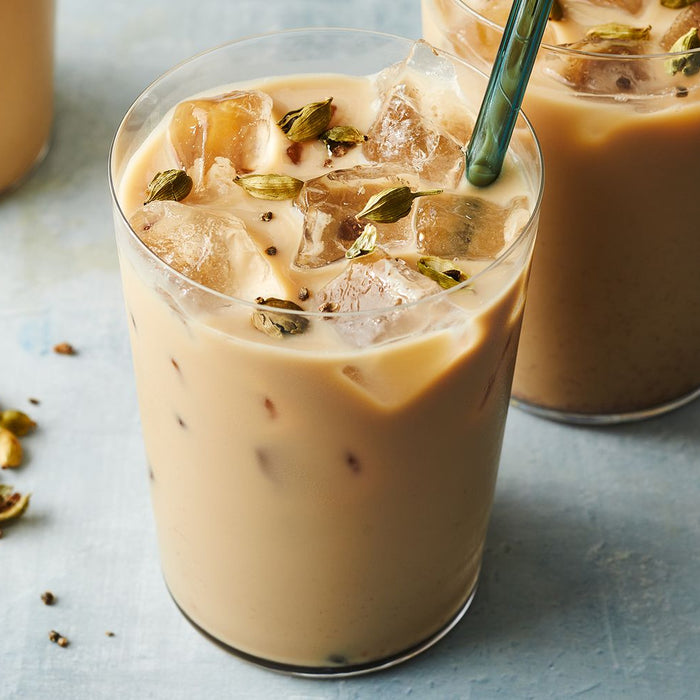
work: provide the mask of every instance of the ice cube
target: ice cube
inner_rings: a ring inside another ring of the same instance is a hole
[[[255,90],[237,90],[217,96],[181,102],[175,109],[169,128],[171,142],[182,165],[188,172],[196,166],[206,173],[218,155],[228,159],[237,173],[246,173],[257,169],[266,149],[270,132],[272,101],[268,94]]]
[[[213,290],[241,298],[251,300],[260,295],[284,296],[283,285],[277,280],[269,263],[260,252],[248,234],[242,221],[231,214],[171,201],[154,201],[137,210],[130,220],[132,228],[145,244],[163,261],[188,278]]]
[[[410,267],[405,261],[390,256],[378,247],[373,253],[355,259],[348,263],[343,272],[325,285],[317,294],[321,308],[336,312],[363,312],[391,307],[397,309],[378,315],[361,315],[353,317],[332,319],[337,331],[349,342],[360,347],[399,338],[424,329],[433,321],[430,313],[406,305],[442,291],[438,284]]]
[[[588,56],[567,56],[562,58],[558,55],[553,57],[558,63],[551,62],[547,70],[551,73],[557,73],[570,86],[579,91],[592,94],[616,96],[622,94],[646,93],[649,87],[647,83],[651,78],[650,66],[647,61],[636,58],[628,60],[624,57],[644,55],[650,43],[646,40],[628,39],[585,39],[565,46],[572,49],[590,54],[602,54],[601,59],[595,59]]]
[[[188,199],[188,203],[202,204],[207,203],[215,203],[220,206],[230,204],[241,190],[234,182],[237,172],[228,158],[216,157],[207,171],[203,173],[200,168],[195,167],[193,174],[193,189]]]
[[[341,258],[359,235],[366,222],[355,220],[355,215],[361,211],[371,196],[386,188],[413,185],[416,180],[415,176],[399,174],[395,169],[379,166],[358,166],[353,168],[334,171],[320,177],[309,180],[305,183],[296,201],[297,206],[304,216],[303,235],[295,263],[298,267],[307,268],[320,267]],[[413,240],[409,219],[405,218],[391,224],[376,224],[378,235],[378,244],[389,249],[395,246],[405,245]]]
[[[680,11],[676,18],[662,38],[660,44],[664,50],[669,51],[675,42],[693,28],[697,28],[700,33],[700,3],[695,3]]]
[[[526,197],[515,197],[505,206],[477,197],[448,194],[442,194],[437,196],[418,198],[413,220],[418,250],[423,254],[446,258],[488,259],[496,257],[521,229],[529,216]]]
[[[427,43],[420,41],[415,43],[406,61],[398,66],[391,67],[378,77],[378,86],[382,94],[382,102],[376,118],[367,133],[368,139],[363,145],[363,152],[370,162],[395,164],[410,172],[417,172],[426,184],[455,186],[463,172],[464,164],[463,148],[471,131],[472,121],[466,107],[453,64],[445,57],[436,53]]]

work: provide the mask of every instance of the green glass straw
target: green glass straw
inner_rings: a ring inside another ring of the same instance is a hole
[[[477,120],[466,153],[466,176],[473,185],[483,187],[492,183],[500,173],[526,88],[551,9],[553,0],[514,0]]]

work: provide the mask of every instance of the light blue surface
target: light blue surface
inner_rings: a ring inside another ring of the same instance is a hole
[[[115,253],[106,175],[107,149],[120,118],[141,89],[170,65],[200,50],[245,34],[308,24],[366,26],[417,37],[420,33],[419,4],[416,0],[216,1],[151,0],[147,2],[59,0],[56,90],[57,110],[53,148],[40,170],[20,190],[0,200],[0,406],[28,409],[41,428],[23,442],[29,452],[25,467],[0,478],[34,494],[29,512],[0,539],[0,698],[105,699],[122,698],[349,699],[560,698],[697,698],[700,686],[700,401],[662,419],[615,429],[575,429],[511,411],[481,586],[472,609],[454,632],[423,657],[388,672],[353,680],[314,682],[270,674],[233,658],[195,633],[168,598],[159,570]],[[66,339],[79,349],[77,357],[55,356],[51,346]],[[53,627],[72,642],[65,650],[47,641]],[[55,607],[43,606],[39,595],[48,588],[59,597]],[[36,408],[26,401],[32,395],[42,400]]]

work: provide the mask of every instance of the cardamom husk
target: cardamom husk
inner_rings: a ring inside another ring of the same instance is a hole
[[[670,58],[666,60],[665,65],[667,71],[671,76],[682,71],[684,75],[689,76],[694,74],[700,71],[700,52],[696,51],[695,52]],[[693,27],[685,34],[677,39],[671,47],[669,53],[675,53],[683,51],[690,51],[700,48],[700,38],[697,27]]]
[[[4,469],[17,467],[21,465],[23,454],[21,443],[15,434],[6,428],[0,426],[0,467]]]
[[[302,180],[287,175],[271,174],[253,174],[234,178],[234,182],[241,187],[250,195],[259,199],[280,201],[294,198],[299,192],[304,184]]]
[[[331,103],[333,98],[331,97],[324,101],[310,103],[299,109],[290,111],[281,118],[277,123],[290,141],[297,142],[304,142],[318,137],[326,130],[332,115]]]
[[[299,334],[304,332],[309,324],[308,317],[296,314],[286,314],[281,312],[258,309],[251,315],[251,321],[256,329],[273,337],[281,337],[288,334]],[[266,299],[258,296],[255,301],[260,305],[267,306],[273,309],[284,309],[298,311],[303,311],[302,307],[291,301],[271,297]]]
[[[400,186],[383,190],[371,197],[365,206],[354,218],[358,219],[365,218],[377,223],[394,223],[410,213],[413,200],[418,197],[439,194],[443,191],[440,189],[412,192],[408,186]]]
[[[26,510],[29,504],[31,494],[27,494],[23,495],[14,491],[13,487],[6,484],[0,484],[0,522],[9,520],[20,517]]]
[[[649,38],[651,30],[651,24],[644,27],[635,27],[623,24],[611,22],[606,24],[598,25],[591,28],[586,32],[586,38],[592,40],[645,40]]]
[[[340,157],[353,147],[367,140],[367,136],[362,133],[353,126],[336,126],[320,134],[319,138],[326,146],[331,156]]]
[[[681,9],[694,4],[698,0],[660,0],[661,4],[662,5],[668,8],[675,9]]]
[[[36,427],[36,423],[26,414],[17,410],[10,409],[0,412],[0,428],[5,428],[13,433],[18,437],[22,437]]]
[[[193,181],[184,170],[170,169],[156,174],[147,187],[147,198],[144,205],[156,200],[163,201],[167,200],[182,201],[190,192],[193,185]]]
[[[371,223],[365,226],[359,236],[345,253],[345,258],[352,259],[372,253],[376,247],[377,235],[377,228]]]
[[[469,276],[461,270],[455,267],[451,261],[433,256],[426,256],[419,259],[417,263],[417,267],[418,271],[436,282],[444,289],[448,289],[457,285],[467,280]]]

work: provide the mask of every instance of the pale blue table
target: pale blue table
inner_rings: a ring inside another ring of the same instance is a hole
[[[382,674],[353,680],[316,682],[283,677],[247,665],[207,642],[189,626],[168,598],[159,571],[114,246],[106,174],[107,149],[119,119],[144,85],[172,64],[200,50],[246,34],[307,24],[371,27],[417,37],[420,33],[418,0],[321,0],[119,1],[59,0],[56,90],[57,110],[53,148],[42,168],[17,192],[0,200],[0,405],[29,409],[41,426],[25,443],[29,453],[26,467],[0,477],[34,494],[29,514],[0,540],[0,698],[104,699],[121,698],[389,699],[516,698],[700,698],[700,402],[663,419],[616,429],[576,429],[511,411],[481,587],[470,614],[448,638],[418,660]],[[80,349],[77,357],[55,356],[51,346],[66,339]],[[46,639],[52,627],[66,635],[72,644],[63,650]],[[49,588],[60,598],[54,607],[44,606],[38,597]],[[32,395],[42,400],[35,408],[26,401]]]

